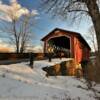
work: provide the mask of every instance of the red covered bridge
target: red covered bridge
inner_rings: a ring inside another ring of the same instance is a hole
[[[81,63],[80,62],[85,60],[89,60],[90,50],[91,50],[90,47],[83,37],[79,33],[65,30],[57,28],[55,29],[48,34],[44,37],[43,36],[42,41],[44,41],[44,53],[48,53],[50,48],[51,50],[54,54],[61,53],[62,53],[67,57],[69,57],[74,58],[77,63]]]

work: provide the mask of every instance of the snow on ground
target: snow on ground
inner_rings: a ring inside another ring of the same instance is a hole
[[[48,62],[48,60],[44,60],[40,61],[42,60],[38,61],[35,61],[34,66],[40,68],[48,66],[52,66],[56,64],[61,63],[63,61],[73,60],[71,59],[73,58],[64,58],[60,59],[52,59],[52,62]]]
[[[0,65],[0,100],[97,100],[94,98],[95,96],[94,92],[90,90],[86,90],[85,88],[87,88],[86,83],[85,85],[85,80],[81,79],[80,80],[75,78],[75,77],[68,76],[64,76],[50,77],[49,78],[45,77],[45,75],[46,73],[40,68],[44,67],[56,64],[56,63],[60,63],[62,61],[69,60],[67,59],[61,59],[63,60],[54,59],[50,64],[47,60],[37,61],[34,62],[34,69],[30,69],[28,64],[29,64],[28,62],[8,65]],[[100,92],[100,86],[98,83],[98,85],[94,87],[97,88]],[[84,89],[78,87],[80,86],[84,88]],[[98,92],[98,96],[100,96],[100,95]],[[72,99],[67,99],[70,98]]]

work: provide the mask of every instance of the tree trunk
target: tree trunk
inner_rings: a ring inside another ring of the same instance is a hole
[[[20,48],[20,53],[23,53],[24,51],[24,46],[22,44]]]
[[[16,53],[19,53],[19,38],[17,34],[16,27],[16,20],[13,20],[12,25],[13,23],[13,32],[15,40],[16,46]]]
[[[19,53],[19,44],[16,40],[16,53]]]
[[[96,2],[96,0],[87,0],[89,1],[85,3],[87,3],[87,7],[89,11],[89,14],[92,20],[96,34],[97,41],[98,47],[97,57],[96,62],[96,66],[95,64],[96,70],[95,69],[96,72],[96,81],[99,82],[100,82],[100,76],[99,78],[100,74],[100,15],[98,6]]]

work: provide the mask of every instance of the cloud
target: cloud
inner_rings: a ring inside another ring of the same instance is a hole
[[[32,10],[32,12],[31,12],[26,8],[21,6],[17,1],[18,0],[10,0],[10,5],[3,4],[1,0],[0,3],[0,17],[2,20],[9,21],[11,22],[13,19],[17,20],[19,18],[23,15],[29,15],[34,16],[38,14],[37,10]]]
[[[43,51],[43,47],[40,45],[36,45],[38,46],[33,47],[33,51],[37,53],[40,52],[42,53]]]
[[[0,40],[0,52],[15,52],[15,46],[8,43],[1,39]],[[26,52],[30,52],[39,53],[43,53],[43,46],[42,45],[38,45],[32,46],[29,44],[26,50]]]
[[[37,10],[32,10],[31,14],[34,16],[34,15],[38,15],[39,13],[38,14]]]
[[[35,46],[29,46],[26,51],[26,52],[30,52],[39,53],[43,53],[43,47],[41,45],[37,45]]]
[[[11,51],[10,48],[4,47],[0,47],[0,53],[9,52]]]
[[[2,4],[2,1],[0,0],[0,4]]]
[[[9,44],[6,43],[2,40],[0,40],[0,52],[13,52],[14,51],[14,47],[9,45]]]
[[[17,3],[17,0],[10,0],[10,3]]]

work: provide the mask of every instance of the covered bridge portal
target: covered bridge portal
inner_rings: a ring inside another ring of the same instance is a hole
[[[64,56],[69,57],[70,55],[70,38],[69,38],[65,36],[59,36],[57,37],[52,38],[48,41],[49,47],[51,47],[53,49],[53,53],[57,54],[55,55],[58,56],[59,54],[63,54],[61,55]]]
[[[86,41],[84,39],[79,33],[68,31],[61,29],[55,28],[57,29],[55,29],[43,38],[42,37],[42,41],[44,41],[44,53],[54,53],[55,56],[59,56],[59,54],[62,54],[63,57],[69,57],[74,58],[77,63],[79,63],[83,60],[88,60],[89,58],[89,54],[91,49],[90,48]]]

